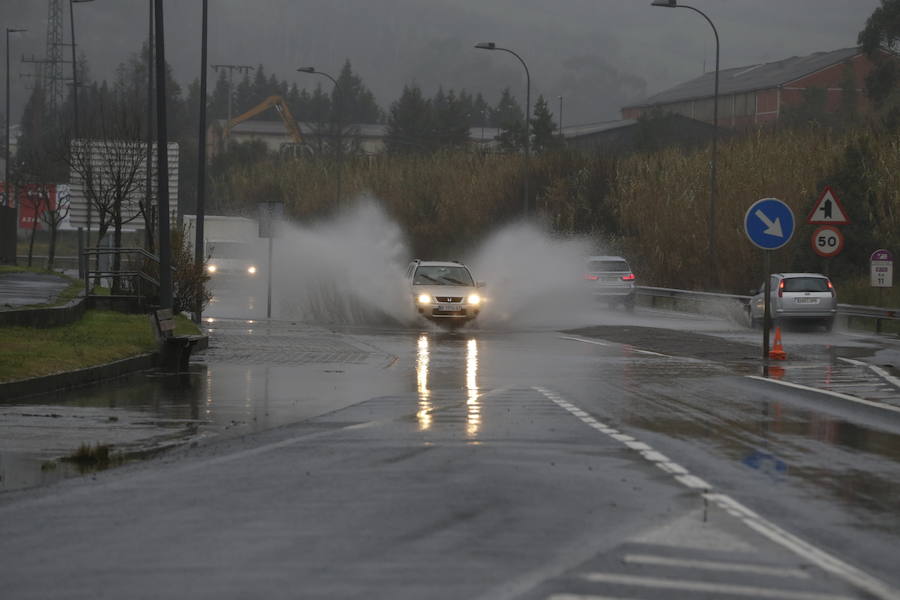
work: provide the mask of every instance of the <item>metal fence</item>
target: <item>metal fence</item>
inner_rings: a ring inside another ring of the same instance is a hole
[[[644,298],[646,304],[691,312],[702,312],[732,319],[742,323],[747,323],[747,304],[752,296],[641,286],[636,287],[638,296]],[[884,321],[900,321],[900,308],[885,308],[844,304],[838,304],[838,317],[846,322],[849,328],[856,321],[874,321],[875,331],[881,333]]]

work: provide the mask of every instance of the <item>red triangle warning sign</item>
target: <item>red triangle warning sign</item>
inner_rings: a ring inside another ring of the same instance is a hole
[[[850,223],[848,216],[837,197],[833,192],[829,186],[825,186],[824,190],[809,216],[807,220],[808,224],[839,225],[846,225]]]

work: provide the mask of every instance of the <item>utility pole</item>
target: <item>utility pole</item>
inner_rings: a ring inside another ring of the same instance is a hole
[[[232,116],[232,103],[234,91],[233,80],[234,71],[246,74],[253,70],[254,67],[246,65],[223,64],[210,65],[217,73],[224,68],[228,70],[229,87],[227,109],[227,122],[230,123]],[[225,142],[227,149],[228,139],[226,136]]]

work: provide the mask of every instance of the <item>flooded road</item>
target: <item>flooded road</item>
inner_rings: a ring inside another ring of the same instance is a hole
[[[400,591],[403,576],[373,585],[370,574],[388,564],[441,559],[452,573],[474,552],[496,568],[434,597],[475,597],[525,570],[539,574],[494,597],[548,597],[578,592],[642,598],[643,587],[627,574],[598,570],[605,560],[626,564],[634,543],[660,560],[710,560],[722,551],[707,544],[709,536],[777,562],[765,568],[796,568],[819,576],[786,588],[753,581],[754,589],[792,591],[834,592],[835,597],[891,597],[900,585],[894,551],[900,540],[900,420],[894,412],[872,413],[869,407],[753,379],[761,373],[756,334],[723,320],[640,310],[635,315],[599,310],[533,326],[478,326],[451,332],[432,327],[310,325],[293,321],[209,317],[210,349],[195,358],[187,375],[140,374],[105,386],[3,406],[3,481],[9,490],[64,477],[69,466],[39,469],[72,445],[104,443],[131,454],[171,444],[198,444],[171,464],[198,462],[211,490],[238,488],[254,497],[272,486],[290,486],[298,474],[329,473],[313,487],[279,491],[301,502],[275,510],[301,511],[304,519],[323,519],[312,534],[332,561],[351,560],[344,548],[360,529],[370,531],[365,556],[354,555],[350,581]],[[899,405],[890,361],[896,352],[896,341],[846,333],[786,332],[788,357],[778,380],[855,397],[887,407]],[[180,488],[183,477],[154,462],[97,475],[104,487],[142,477]],[[342,525],[313,507],[349,503],[358,516]],[[289,459],[253,466],[254,448],[296,452]],[[549,534],[552,544],[517,555],[511,549],[534,541]],[[313,589],[327,589],[327,577],[306,572]],[[142,502],[137,521],[155,521],[155,511]],[[217,511],[244,510],[228,501],[216,499]],[[406,521],[391,506],[403,497]],[[496,546],[480,533],[494,531]],[[701,522],[705,542],[694,540]],[[721,585],[750,585],[730,578]],[[221,472],[225,463],[242,467]],[[561,509],[574,519],[559,519]]]

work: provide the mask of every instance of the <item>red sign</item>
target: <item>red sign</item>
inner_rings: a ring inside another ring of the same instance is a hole
[[[829,186],[825,186],[822,194],[807,219],[807,223],[811,224],[834,225],[846,225],[850,222],[846,212],[842,206],[838,198],[834,193]]]
[[[57,190],[55,184],[27,184],[22,186],[17,186],[17,201],[12,205],[17,205],[19,210],[18,228],[29,230],[35,228],[41,231],[47,227],[41,216],[48,210],[55,210],[57,201]],[[0,194],[5,190],[4,184],[0,182]]]
[[[819,255],[827,258],[835,256],[841,252],[844,246],[844,237],[838,228],[832,226],[826,225],[818,228],[814,231],[811,240],[813,250]]]

